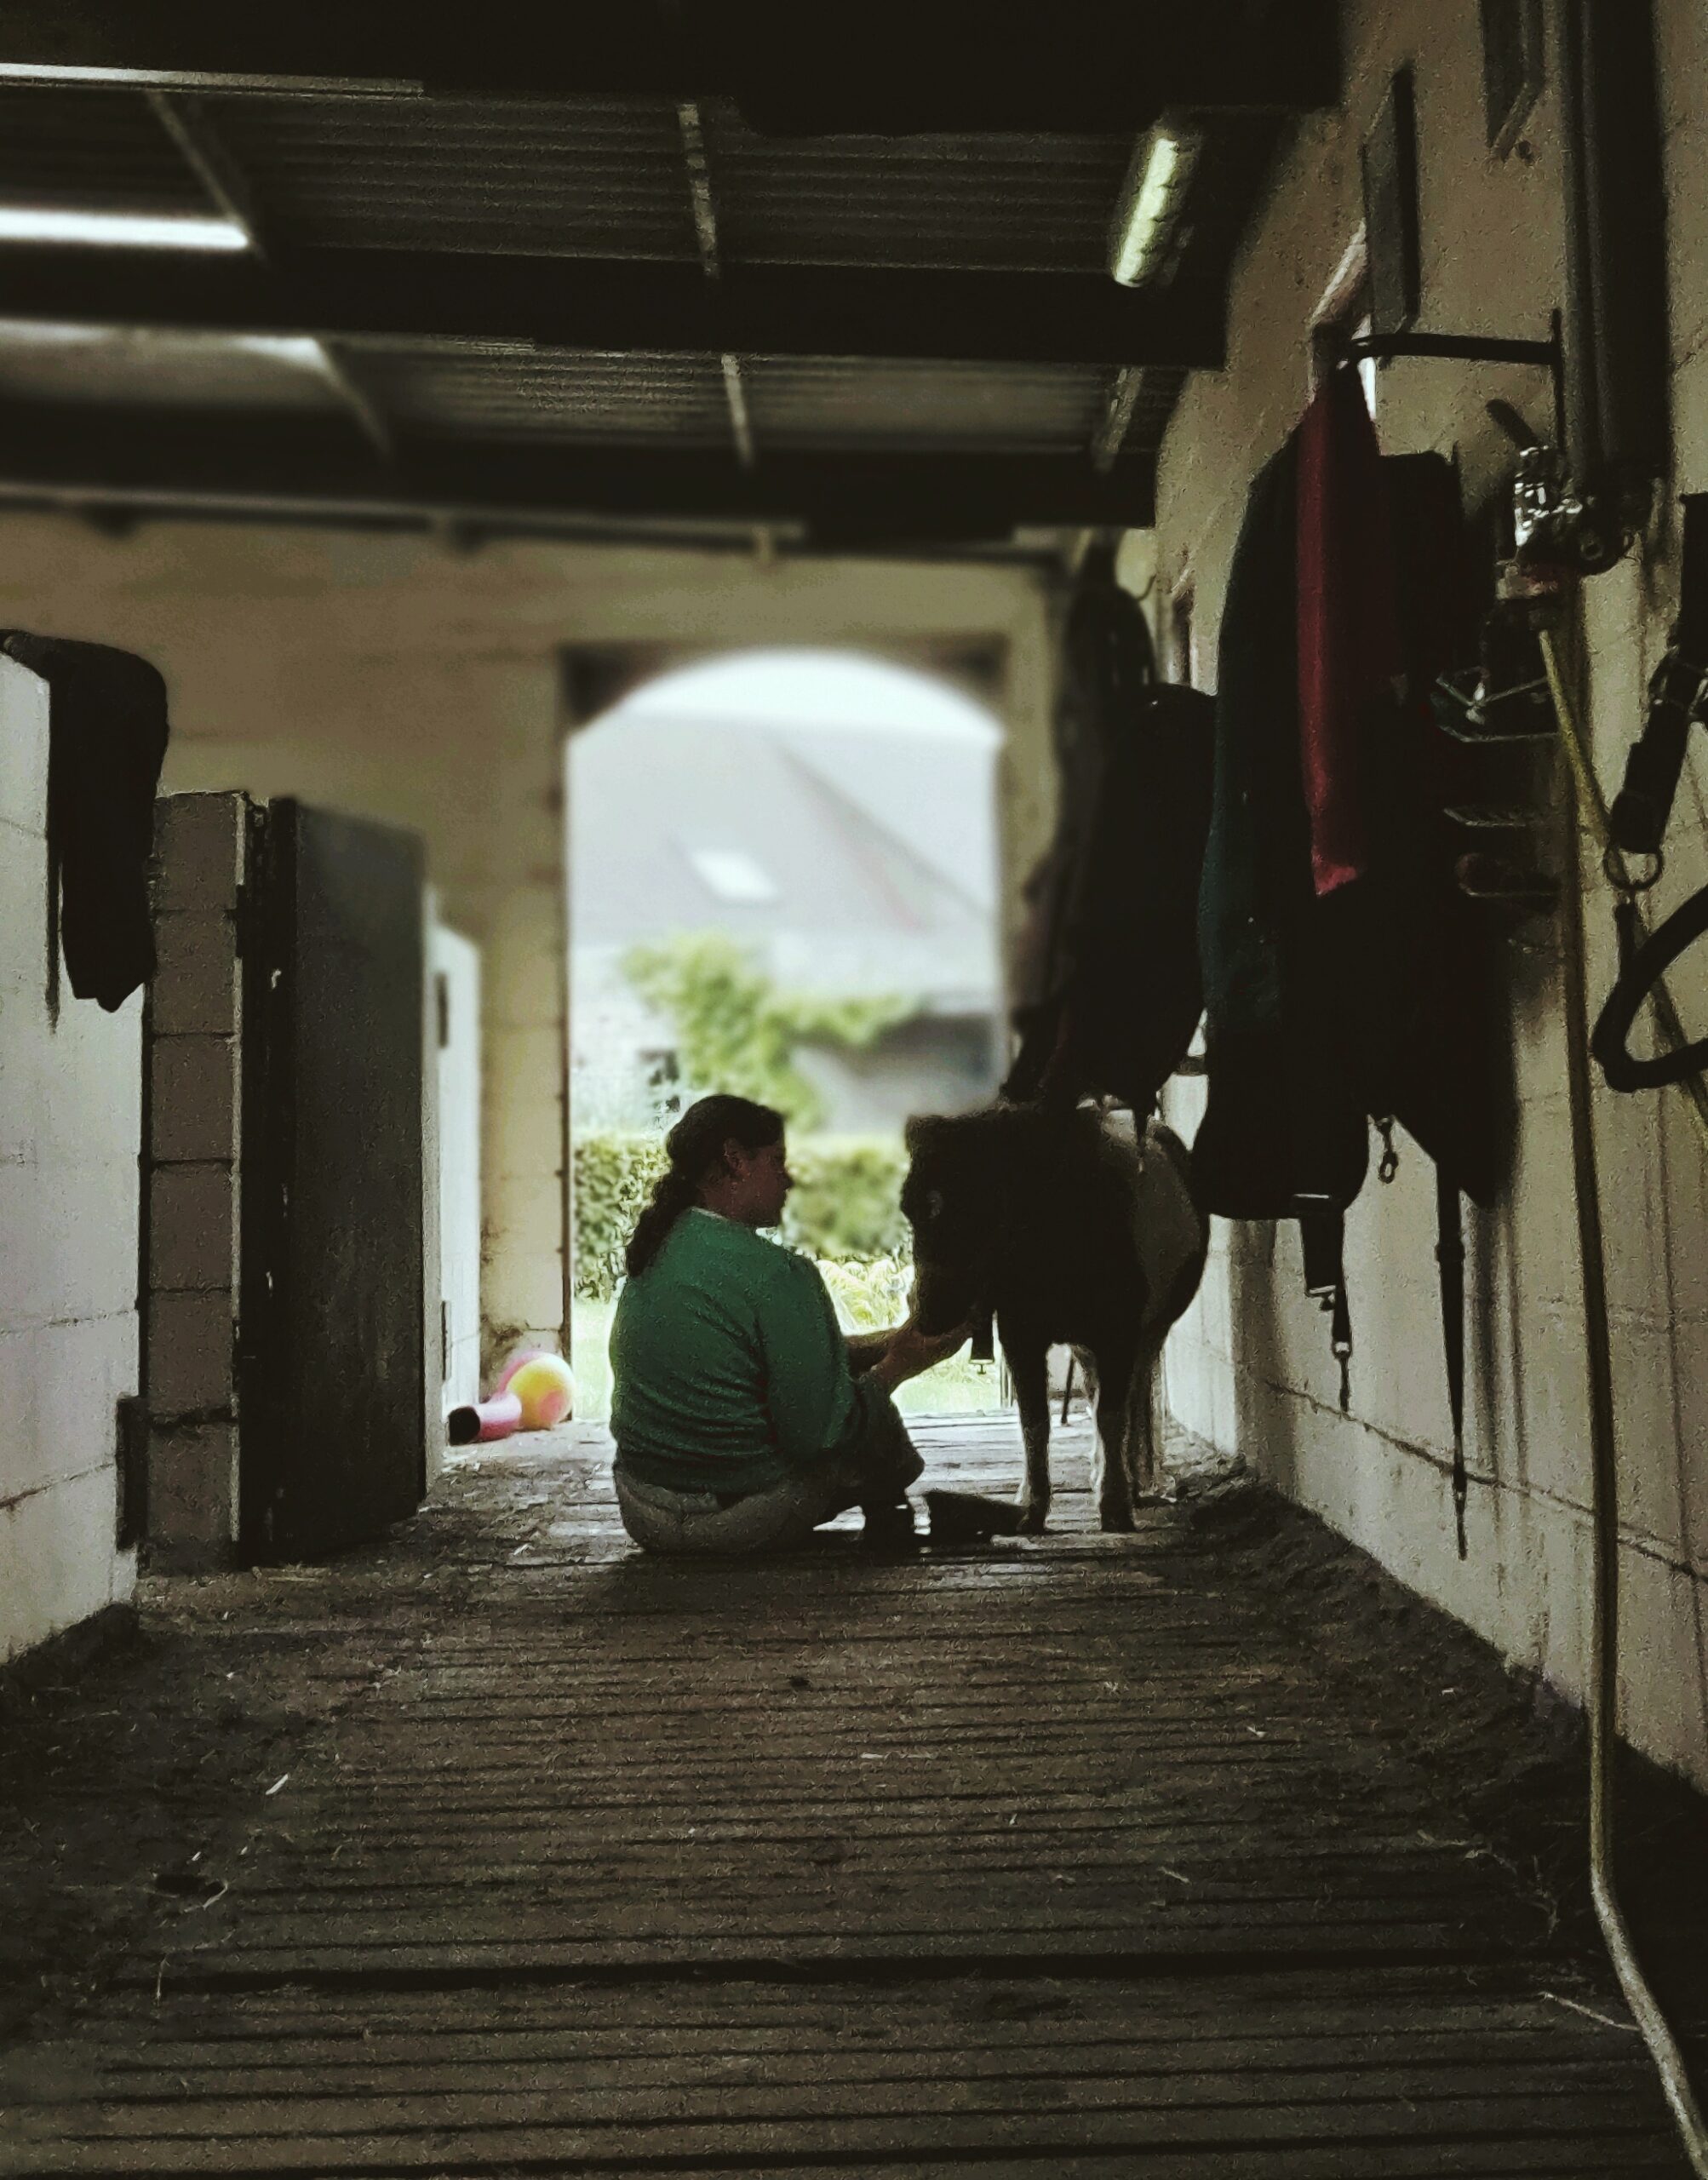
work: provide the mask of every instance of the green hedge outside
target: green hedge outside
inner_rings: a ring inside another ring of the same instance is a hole
[[[805,1137],[790,1143],[789,1162],[797,1184],[788,1200],[784,1219],[784,1238],[817,1259],[868,1263],[879,1259],[911,1256],[911,1233],[900,1209],[900,1194],[908,1161],[903,1145],[896,1139]]]
[[[907,1255],[910,1236],[898,1204],[907,1159],[903,1144],[893,1139],[805,1137],[792,1140],[788,1158],[798,1185],[788,1200],[784,1238],[816,1259],[864,1263]],[[609,1299],[622,1275],[622,1252],[665,1162],[662,1144],[651,1136],[603,1131],[582,1137],[575,1145],[576,1294],[588,1299]]]
[[[583,1136],[574,1146],[575,1294],[590,1299],[610,1299],[622,1275],[622,1252],[665,1162],[662,1144],[652,1136],[605,1131]]]

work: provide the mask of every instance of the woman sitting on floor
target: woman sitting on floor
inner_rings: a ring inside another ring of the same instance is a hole
[[[714,1094],[692,1104],[666,1138],[670,1162],[631,1239],[610,1341],[616,1488],[624,1527],[636,1543],[659,1553],[750,1553],[795,1546],[817,1526],[857,1503],[873,1534],[910,1528],[904,1493],[923,1468],[891,1397],[896,1387],[954,1353],[966,1331],[927,1339],[913,1324],[851,1343],[841,1334],[823,1278],[811,1261],[763,1237],[759,1230],[777,1225],[790,1187],[781,1115],[743,1098]]]

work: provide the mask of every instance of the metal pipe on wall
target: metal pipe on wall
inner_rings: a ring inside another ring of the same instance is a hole
[[[1652,0],[1556,0],[1556,39],[1566,221],[1566,455],[1579,488],[1608,502],[1634,525],[1647,514],[1654,480],[1665,473],[1669,455],[1670,359],[1665,178]]]
[[[1609,533],[1641,528],[1670,460],[1671,362],[1665,198],[1653,0],[1555,0],[1565,203],[1566,306],[1563,316],[1565,453],[1580,500],[1606,513]],[[1607,847],[1607,816],[1555,631],[1544,629],[1541,648],[1572,783],[1565,842],[1568,896],[1562,923],[1568,1095],[1589,1380],[1591,1556],[1587,1705],[1590,1774],[1589,1867],[1596,1915],[1625,1998],[1651,2055],[1693,2171],[1708,2180],[1708,2133],[1677,2039],[1642,1971],[1619,1896],[1613,1867],[1620,1650],[1618,1446],[1601,1194],[1595,1141],[1583,829]]]
[[[1592,1898],[1603,1939],[1625,1999],[1651,2055],[1694,2172],[1708,2180],[1708,2134],[1682,2054],[1665,2014],[1642,1971],[1617,1891],[1613,1861],[1620,1641],[1617,1436],[1601,1196],[1594,1129],[1586,932],[1589,894],[1584,879],[1581,829],[1604,839],[1594,777],[1556,638],[1545,631],[1541,639],[1546,671],[1573,786],[1565,830],[1566,904],[1562,921],[1568,1097],[1590,1394],[1591,1566],[1591,1637],[1587,1696],[1590,1778],[1589,1862]]]

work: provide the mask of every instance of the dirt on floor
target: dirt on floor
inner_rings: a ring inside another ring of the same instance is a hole
[[[49,2034],[123,1956],[219,1896],[265,1805],[307,1737],[354,1696],[408,1662],[503,1556],[551,1513],[530,1470],[495,1481],[492,1466],[451,1471],[431,1507],[380,1545],[328,1566],[143,1583],[135,1612],[109,1615],[92,1633],[43,1654],[0,1683],[0,2041]],[[1188,1548],[1230,1559],[1334,1679],[1352,1715],[1423,1765],[1453,1821],[1482,1835],[1517,1885],[1542,1897],[1587,1955],[1596,1948],[1585,1867],[1585,1773],[1581,1721],[1538,1684],[1506,1671],[1487,1647],[1394,1582],[1315,1521],[1226,1466],[1187,1460],[1180,1481]],[[1652,1767],[1629,1758],[1620,1781],[1621,1867],[1640,1943],[1668,1999],[1694,2026],[1708,2028],[1708,1803]]]
[[[194,1612],[152,1596],[137,1612],[106,1614],[93,1640],[64,1647],[12,1680],[0,1702],[0,2039],[21,2029],[42,2008],[73,2001],[163,1913],[193,1910],[205,1884],[198,1871],[221,1860],[229,1835],[255,1804],[266,1773],[277,1774],[322,1710],[307,1679],[258,1654],[238,1662]]]
[[[411,1645],[391,1606],[412,1590],[456,1603],[467,1580],[467,1548],[475,1520],[466,1487],[451,1479],[440,1501],[378,1545],[320,1568],[277,1568],[203,1578],[144,1579],[134,1609],[115,1609],[0,1676],[0,2047],[26,2028],[44,2034],[155,1927],[201,1910],[244,1850],[247,1833],[307,1738],[381,1675],[398,1669]]]
[[[1371,1558],[1249,1477],[1211,1470],[1187,1483],[1182,1498],[1200,1543],[1240,1565],[1331,1677],[1349,1708],[1374,1738],[1403,1749],[1467,1827],[1482,1835],[1518,1885],[1544,1903],[1570,1949],[1596,1956],[1601,1944],[1590,1887],[1586,1843],[1589,1810],[1587,1738],[1582,1713],[1533,1675],[1510,1669],[1492,1648],[1390,1577]],[[1682,2029],[1708,2034],[1708,1799],[1653,1764],[1624,1749],[1617,1769],[1616,1882],[1645,1967]]]

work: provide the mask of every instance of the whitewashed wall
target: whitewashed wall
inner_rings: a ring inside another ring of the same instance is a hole
[[[490,1345],[559,1335],[564,1298],[564,1058],[560,653],[574,642],[699,646],[708,651],[780,643],[883,648],[935,637],[994,639],[1007,650],[1002,808],[1009,869],[1023,871],[1040,847],[1050,819],[1048,611],[1036,580],[1021,570],[791,559],[766,565],[743,555],[511,542],[464,554],[435,539],[198,524],[147,524],[125,540],[101,536],[71,517],[0,514],[0,622],[139,649],[166,674],[175,730],[164,784],[172,791],[231,788],[303,800],[413,829],[422,836],[445,919],[479,944],[484,959],[483,1308]]]
[[[435,1034],[442,1032],[437,1059],[440,1290],[447,1316],[444,1399],[447,1407],[479,1398],[481,1206],[480,1186],[480,956],[473,942],[441,923],[430,932],[431,965],[435,980],[443,979],[443,1001],[435,996]]]
[[[46,797],[49,702],[45,682],[0,657],[0,1661],[8,1659],[131,1594],[135,1554],[116,1549],[117,1403],[138,1388],[138,1162],[140,1118],[140,995],[112,1015],[63,988],[57,1024],[50,1018],[46,993]]]
[[[1351,1415],[1342,1418],[1323,1319],[1303,1294],[1294,1227],[1217,1225],[1205,1291],[1170,1347],[1170,1397],[1183,1420],[1254,1466],[1518,1661],[1575,1695],[1585,1683],[1588,1533],[1588,1426],[1556,938],[1543,928],[1540,953],[1510,957],[1509,1013],[1521,1107],[1516,1161],[1505,1200],[1470,1227],[1470,1559],[1454,1553],[1429,1169],[1414,1154],[1390,1190],[1371,1182],[1350,1217],[1349,1265],[1358,1339]],[[1191,583],[1204,672],[1212,675],[1226,571],[1250,478],[1294,423],[1307,396],[1310,321],[1361,221],[1358,148],[1396,68],[1416,69],[1424,250],[1423,330],[1543,338],[1562,287],[1561,185],[1551,88],[1504,162],[1486,149],[1477,0],[1356,0],[1343,10],[1349,90],[1344,111],[1303,125],[1242,257],[1234,288],[1229,371],[1193,381],[1165,443],[1160,485],[1159,595]],[[1626,1620],[1624,1717],[1637,1745],[1708,1787],[1708,1154],[1692,1133],[1681,1093],[1597,1099],[1614,1328]],[[1659,0],[1671,194],[1677,490],[1708,487],[1708,126],[1699,112],[1708,37],[1695,0]],[[1456,450],[1474,501],[1503,459],[1482,408],[1501,395],[1545,425],[1550,396],[1540,374],[1413,361],[1381,372],[1377,423],[1387,451]],[[1604,781],[1615,786],[1677,579],[1664,536],[1585,593],[1596,751]],[[1662,910],[1708,876],[1704,736],[1677,810]],[[1708,1024],[1708,967],[1699,953],[1677,985],[1688,1020]],[[1201,1106],[1196,1086],[1178,1085],[1172,1114],[1189,1131]],[[1609,979],[1606,918],[1597,914],[1594,991]]]

